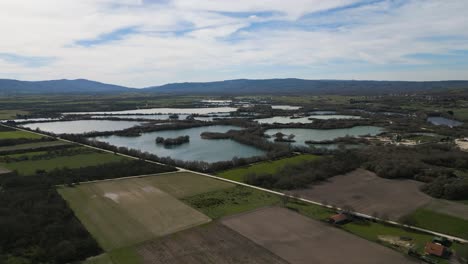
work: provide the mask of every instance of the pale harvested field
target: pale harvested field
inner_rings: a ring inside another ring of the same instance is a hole
[[[464,140],[457,139],[456,141],[455,139],[455,142],[460,149],[464,151],[468,151],[468,141],[464,141]]]
[[[434,199],[419,190],[419,188],[423,183],[410,180],[392,180],[379,177],[373,173],[362,169],[359,169],[350,173],[333,177],[327,181],[320,184],[314,185],[307,189],[292,191],[304,198],[333,205],[341,208],[349,206],[355,211],[371,215],[384,216],[396,220],[433,200]]]
[[[173,173],[158,175],[151,177],[146,177],[141,179],[147,183],[160,189],[177,198],[183,198],[192,196],[208,192],[234,187],[236,185],[229,183],[225,182],[188,172],[179,172],[177,173]]]
[[[236,231],[260,245],[292,264],[340,264],[344,263],[357,264],[396,264],[415,263],[405,256],[385,247],[358,237],[324,223],[316,221],[283,208],[271,207],[227,218],[221,221],[223,224]]]
[[[134,178],[126,180],[110,181],[81,185],[71,188],[59,188],[59,192],[69,204],[78,218],[106,251],[131,245],[209,222],[210,218],[183,203],[174,197],[164,192],[140,178]]]
[[[0,167],[0,175],[3,174],[5,174],[11,172],[10,170],[6,169],[7,168]]]
[[[239,263],[252,264],[287,264],[280,258],[230,229],[218,223],[215,223],[190,229],[150,242],[144,244],[138,247],[137,251],[143,259],[145,264],[203,264],[207,263],[220,264],[235,264]]]

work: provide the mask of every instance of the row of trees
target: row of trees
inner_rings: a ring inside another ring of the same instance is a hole
[[[164,146],[168,146],[179,145],[190,142],[190,138],[187,134],[186,136],[181,136],[174,138],[169,138],[157,137],[156,139],[156,143],[159,144],[163,144]]]
[[[307,161],[292,165],[287,165],[275,173],[271,174],[259,174],[251,173],[247,175],[245,179],[247,183],[265,188],[280,189],[286,190],[304,188],[313,183],[325,180],[336,175],[347,173],[358,168],[361,164],[361,160],[353,152],[347,151],[339,152],[332,156],[323,157],[317,160]]]

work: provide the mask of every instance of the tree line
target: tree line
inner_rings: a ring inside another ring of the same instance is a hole
[[[266,173],[262,174],[252,173],[247,174],[245,178],[246,183],[266,188],[286,190],[305,188],[314,183],[325,180],[331,177],[349,172],[360,167],[361,161],[359,157],[352,152],[344,150],[346,151],[341,151],[332,156],[321,157],[320,159],[309,161],[304,161],[297,164],[290,164],[285,166],[275,173]]]
[[[130,160],[119,162],[74,169],[65,168],[39,173],[29,176],[18,176],[15,172],[0,176],[0,263],[10,263],[33,264],[37,263],[48,264],[70,263],[80,261],[92,256],[99,255],[102,251],[96,242],[75,216],[73,212],[62,198],[56,191],[56,185],[61,184],[72,186],[78,182],[166,172],[176,170],[172,167],[149,163],[139,160]]]

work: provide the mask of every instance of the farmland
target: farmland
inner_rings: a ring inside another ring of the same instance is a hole
[[[189,207],[175,198],[143,180],[137,179],[132,179],[85,184],[72,188],[62,188],[58,191],[70,205],[77,216],[104,249],[109,250],[127,246],[165,235],[210,221],[210,218]]]
[[[97,165],[107,163],[118,162],[124,159],[122,157],[107,153],[100,153],[96,152],[94,153],[89,153],[81,154],[70,156],[56,157],[49,159],[30,160],[17,162],[6,163],[0,164],[2,166],[8,169],[13,171],[17,171],[21,175],[32,175],[38,170],[50,171],[54,169],[67,167],[72,169],[77,168]]]
[[[414,263],[413,261],[396,252],[382,246],[357,237],[317,221],[309,219],[294,212],[286,209],[275,207],[271,207],[236,216],[230,217],[222,220],[223,224],[269,250],[292,264],[307,263],[373,263]],[[347,245],[339,248],[339,254],[337,254],[338,245]]]
[[[225,171],[217,173],[217,175],[224,178],[240,182],[243,182],[245,176],[252,173],[259,174],[272,174],[276,172],[282,168],[287,165],[291,165],[306,161],[314,160],[318,159],[318,156],[312,155],[297,155],[292,157],[271,161],[263,162],[243,167]]]
[[[233,184],[217,180],[211,179],[206,177],[191,173],[185,172],[179,172],[179,173],[159,175],[154,177],[147,177],[140,179],[150,185],[156,186],[159,189],[177,198],[182,198],[189,197],[209,192],[221,190],[234,187]]]
[[[238,186],[232,188],[211,192],[185,198],[183,201],[193,207],[202,212],[213,219],[217,219],[222,217],[253,210],[261,207],[278,204],[280,203],[280,199],[278,196],[268,193],[244,187]]]
[[[407,216],[414,224],[416,226],[431,230],[456,236],[468,239],[468,220],[453,216],[441,213],[436,212],[425,208],[421,208],[416,210]]]
[[[17,139],[22,138],[33,139],[37,139],[42,138],[42,136],[35,134],[27,132],[21,131],[7,131],[3,132],[0,132],[0,139]]]
[[[17,110],[0,110],[0,120],[15,119],[17,118],[17,115],[25,115],[29,113],[27,111]]]
[[[286,262],[270,252],[234,231],[218,223],[213,223],[177,233],[142,245],[136,248],[142,259],[144,264],[154,264],[158,263],[173,264],[179,264],[192,263],[196,264],[213,263],[220,263],[233,264],[237,263],[256,264],[286,264]]]
[[[356,171],[343,175],[336,176],[325,182],[312,186],[308,189],[293,191],[291,192],[305,198],[322,202],[344,208],[351,208],[354,210],[371,215],[375,215],[396,220],[431,201],[431,197],[419,191],[419,187],[422,183],[409,180],[390,180],[381,178],[370,172],[363,170],[356,170]]]
[[[0,147],[0,153],[5,152],[16,152],[33,151],[39,149],[44,149],[55,148],[59,146],[63,146],[70,145],[70,143],[62,141],[47,141],[45,142],[30,143],[24,144],[20,144],[12,146],[8,146]]]

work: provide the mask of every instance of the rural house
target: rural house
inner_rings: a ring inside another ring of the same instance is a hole
[[[341,214],[337,214],[330,217],[329,220],[330,223],[337,224],[339,225],[344,224],[350,221],[349,217],[346,214],[340,213]]]
[[[440,257],[447,257],[449,254],[450,253],[448,249],[444,246],[440,244],[438,244],[431,242],[427,242],[425,248],[425,252],[426,254]]]

